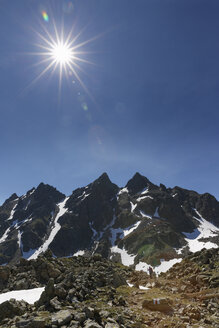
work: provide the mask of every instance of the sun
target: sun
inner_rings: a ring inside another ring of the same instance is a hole
[[[54,20],[53,21],[53,28],[50,27],[50,32],[43,24],[42,27],[43,33],[36,30],[33,31],[37,34],[38,43],[35,43],[36,51],[28,54],[40,57],[40,60],[33,65],[42,67],[42,69],[38,76],[33,80],[31,84],[36,82],[48,72],[51,72],[52,76],[57,71],[59,75],[59,89],[60,91],[64,75],[67,78],[72,77],[80,83],[87,93],[90,93],[80,77],[81,73],[86,73],[83,68],[81,64],[93,64],[92,62],[86,59],[88,52],[84,51],[83,48],[88,43],[96,39],[97,36],[82,42],[78,42],[78,40],[81,35],[82,31],[81,30],[78,34],[74,34],[74,27],[66,34],[63,27],[59,31]]]
[[[51,50],[51,56],[55,61],[57,63],[61,65],[65,65],[66,64],[69,66],[72,61],[74,61],[74,52],[69,46],[62,42],[55,44],[54,45]]]

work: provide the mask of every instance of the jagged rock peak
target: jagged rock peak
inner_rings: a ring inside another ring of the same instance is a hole
[[[35,192],[33,194],[35,199],[41,199],[50,197],[54,199],[54,201],[60,201],[66,197],[65,194],[64,194],[60,192],[54,187],[50,185],[46,184],[45,184],[41,182],[35,190],[33,189],[31,190]]]
[[[143,189],[153,185],[148,179],[139,173],[138,172],[131,178],[126,185],[126,189],[127,187],[130,193],[134,193],[141,192]]]
[[[14,193],[5,201],[4,205],[5,204],[9,202],[13,201],[18,198],[17,194],[15,193]]]
[[[104,172],[102,175],[91,184],[93,190],[96,189],[94,190],[101,188],[101,190],[107,190],[113,192],[111,193],[116,193],[118,191],[119,187],[110,180],[107,174],[107,173]]]
[[[108,182],[112,183],[110,179],[109,178],[108,174],[105,172],[101,175],[101,176],[94,181],[94,183],[108,183]]]
[[[35,192],[40,191],[47,191],[47,192],[51,191],[55,191],[60,193],[56,188],[48,184],[44,184],[42,181],[37,187],[36,189],[34,188],[32,188],[29,192],[36,190],[35,191]]]
[[[33,188],[28,191],[27,194],[28,195],[32,194],[36,189],[34,186]]]

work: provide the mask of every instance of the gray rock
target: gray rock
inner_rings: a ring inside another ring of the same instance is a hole
[[[94,308],[90,307],[85,307],[84,310],[85,314],[87,319],[94,319]]]
[[[27,320],[23,320],[16,322],[16,327],[21,328],[45,328],[45,323],[46,325],[45,319],[41,318],[35,318],[33,317]]]
[[[80,324],[84,322],[86,320],[86,316],[85,313],[80,312],[76,312],[75,314],[74,312],[74,320],[79,322]]]
[[[56,310],[61,310],[61,304],[58,300],[58,297],[57,296],[55,297],[54,298],[50,300],[50,305]]]
[[[70,323],[71,319],[72,319],[72,315],[70,311],[68,310],[62,310],[52,315],[52,324],[58,324],[56,325],[60,326]]]
[[[101,326],[97,323],[96,322],[89,319],[85,322],[84,328],[102,328],[102,326]]]
[[[73,320],[72,320],[70,325],[69,328],[79,328],[80,326],[80,325],[77,321]]]
[[[107,322],[105,326],[105,328],[120,328],[118,324],[117,323],[113,323]]]
[[[45,288],[45,289],[41,295],[40,299],[35,303],[37,307],[42,306],[40,305],[45,305],[49,304],[50,300],[55,296],[54,293],[55,293],[54,280],[53,278],[50,278],[46,287]]]
[[[55,289],[54,293],[56,293],[54,294],[60,298],[60,299],[64,299],[65,298],[67,294],[66,290],[62,287],[60,286],[56,286]]]
[[[6,301],[0,304],[0,323],[3,319],[8,318],[12,318],[17,315],[22,315],[25,311],[26,309],[22,306],[20,302],[19,302],[14,299],[10,299],[12,300]]]

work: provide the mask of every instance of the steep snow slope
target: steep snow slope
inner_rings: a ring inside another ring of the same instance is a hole
[[[58,208],[59,208],[58,212],[55,216],[54,219],[54,223],[52,224],[52,228],[50,234],[48,238],[39,249],[36,250],[33,255],[30,256],[29,259],[36,259],[39,255],[40,254],[46,251],[56,235],[61,228],[60,224],[58,222],[59,218],[67,212],[68,210],[65,206],[66,203],[69,198],[70,197],[66,197],[63,201],[58,204]]]

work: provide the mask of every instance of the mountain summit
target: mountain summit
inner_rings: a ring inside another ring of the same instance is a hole
[[[158,272],[164,262],[169,266],[181,260],[185,254],[207,248],[217,247],[219,243],[219,203],[210,193],[201,195],[194,191],[187,190],[179,187],[167,188],[163,185],[156,186],[140,173],[136,173],[124,188],[120,188],[110,180],[107,174],[103,173],[99,178],[84,187],[75,189],[69,197],[50,186],[41,182],[37,188],[33,188],[24,195],[19,197],[14,193],[0,208],[0,264],[15,263],[21,258],[34,259],[49,249],[55,257],[98,253],[107,258],[134,266],[138,269],[147,269],[149,264],[155,267]]]
[[[141,175],[141,174],[137,172],[132,178],[133,179],[129,180],[126,186],[131,194],[135,194],[141,191],[143,191],[144,187],[145,189],[147,188],[154,187],[154,185],[145,177]]]

